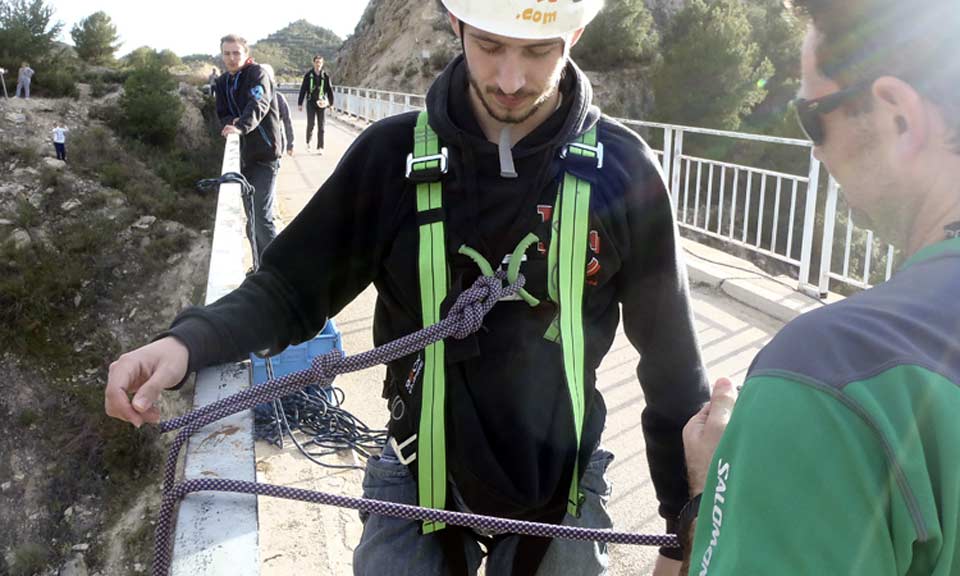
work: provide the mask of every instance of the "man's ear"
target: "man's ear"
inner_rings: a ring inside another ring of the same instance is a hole
[[[570,40],[569,45],[571,49],[576,45],[581,38],[583,34],[585,29],[582,27],[574,31]]]
[[[455,17],[452,13],[448,12],[448,18],[455,35],[462,40],[460,37],[461,30],[460,23],[459,19]]]
[[[896,77],[885,76],[877,79],[872,86],[872,94],[874,98],[877,116],[878,127],[884,135],[891,137],[895,143],[898,154],[905,158],[912,157],[931,144],[930,139],[933,134],[933,126],[923,99],[911,85]]]

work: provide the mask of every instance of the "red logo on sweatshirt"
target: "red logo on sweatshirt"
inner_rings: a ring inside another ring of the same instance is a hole
[[[597,285],[599,281],[595,278],[600,272],[602,267],[597,257],[601,252],[601,243],[599,233],[592,229],[589,234],[589,249],[592,254],[587,264],[586,273],[586,283],[593,286]],[[553,206],[547,205],[537,205],[537,212],[541,217],[541,221],[545,223],[552,221],[553,211]],[[547,254],[547,247],[544,242],[539,242],[537,248],[540,254]]]

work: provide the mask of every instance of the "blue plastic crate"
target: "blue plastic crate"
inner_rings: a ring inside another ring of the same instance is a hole
[[[298,345],[288,347],[281,353],[271,357],[275,377],[279,377],[309,368],[314,358],[335,349],[342,351],[341,332],[337,329],[333,320],[329,320],[323,330],[312,339]],[[264,384],[267,380],[266,360],[254,354],[251,354],[252,376],[254,385]]]

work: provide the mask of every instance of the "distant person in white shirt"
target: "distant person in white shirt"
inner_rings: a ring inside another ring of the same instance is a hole
[[[66,134],[70,129],[59,124],[52,129],[53,138],[53,142],[56,150],[57,158],[65,162],[66,158],[65,144],[66,140]]]
[[[16,90],[16,97],[20,98],[22,93],[24,98],[29,99],[30,97],[30,85],[35,72],[29,65],[27,62],[23,62],[21,67],[18,72],[18,82]]]

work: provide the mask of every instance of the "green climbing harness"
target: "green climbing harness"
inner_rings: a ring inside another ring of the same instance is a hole
[[[323,75],[323,71],[320,74],[320,87],[318,100],[316,101],[318,105],[325,97],[324,90],[325,92],[325,81]],[[310,87],[309,96],[312,97],[314,90],[314,78],[317,74],[310,74]]]
[[[571,401],[577,444],[577,455],[569,493],[567,511],[577,516],[584,497],[579,489],[579,455],[585,408],[585,350],[582,312],[587,261],[591,183],[566,172],[563,176],[553,212],[548,252],[548,298],[558,306],[558,313],[544,337],[562,345],[564,373]],[[414,151],[407,157],[406,177],[415,182],[419,228],[419,274],[423,327],[439,322],[441,304],[447,295],[448,271],[441,181],[448,168],[448,153],[428,123],[426,111],[419,113],[414,135]],[[446,507],[445,370],[444,343],[440,341],[425,348],[422,393],[417,443],[419,506],[441,509]],[[596,159],[598,168],[602,167],[603,149],[597,142],[597,131],[594,127],[564,149],[562,156],[570,154]],[[522,239],[510,256],[506,279],[512,284],[518,277],[524,253],[530,246],[546,240],[531,232]],[[494,270],[487,260],[473,248],[463,245],[457,252],[472,259],[485,276],[494,276]],[[423,525],[423,533],[428,534],[444,527],[443,523],[426,521]],[[518,293],[529,306],[537,306],[541,301],[524,290]]]

